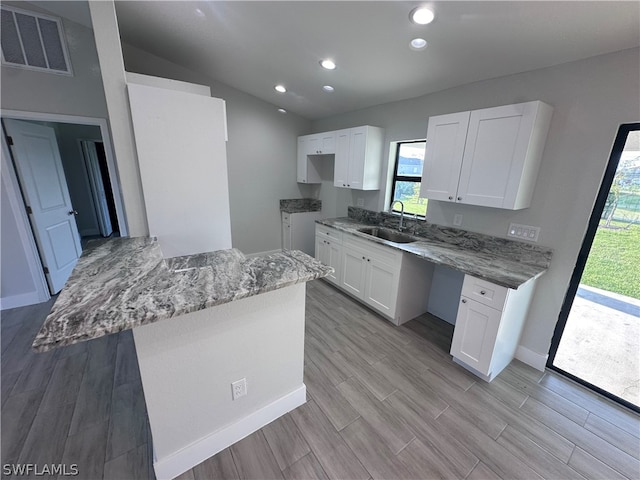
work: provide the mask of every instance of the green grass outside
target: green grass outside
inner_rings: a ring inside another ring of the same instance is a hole
[[[582,284],[617,293],[634,298],[640,299],[640,225],[634,224],[625,229],[616,229],[598,228],[581,281]],[[620,222],[612,222],[612,226],[623,227],[627,224]]]

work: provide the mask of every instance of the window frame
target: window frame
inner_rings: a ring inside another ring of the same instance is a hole
[[[394,202],[396,186],[396,182],[401,181],[419,183],[422,181],[422,175],[418,177],[414,176],[410,176],[398,175],[399,157],[401,146],[405,144],[420,143],[425,143],[425,149],[426,147],[426,137],[425,139],[421,139],[401,141],[396,141],[396,148],[394,166],[393,175],[391,179],[391,192],[390,201]],[[426,219],[426,210],[424,215],[417,215],[417,218]],[[394,208],[391,213],[402,213]]]

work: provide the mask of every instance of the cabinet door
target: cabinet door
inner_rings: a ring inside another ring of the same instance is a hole
[[[336,131],[335,149],[334,186],[348,188],[349,161],[350,143],[350,129]]]
[[[307,150],[307,155],[315,155],[320,153],[321,147],[321,137],[317,135],[311,135],[313,136],[308,136],[307,141],[306,152]]]
[[[332,132],[327,132],[319,134],[320,138],[320,150],[322,154],[334,154],[336,150],[335,137],[335,131],[330,131]]]
[[[390,317],[395,317],[399,272],[397,268],[386,264],[376,260],[367,258],[366,276],[365,285],[365,294],[364,298],[365,302],[377,310]]]
[[[348,187],[355,189],[362,189],[364,177],[365,168],[367,133],[366,127],[351,128],[350,131],[348,173],[347,183]]]
[[[297,183],[307,183],[307,155],[306,151],[307,143],[305,137],[299,137],[297,147]]]
[[[422,180],[421,185],[420,197],[424,197],[436,200],[449,201],[456,201],[459,180],[469,122],[470,112],[463,112],[432,117],[429,118]]]
[[[482,206],[509,208],[505,203],[510,187],[514,198],[517,192],[523,165],[525,161],[535,114],[529,113],[531,102],[472,111],[469,122],[469,126],[458,190],[458,195],[463,203]]]
[[[283,244],[282,246],[283,250],[291,250],[292,244],[292,237],[291,224],[288,222],[284,222],[283,220],[282,225],[282,232]]]
[[[485,375],[489,375],[491,362],[501,318],[502,312],[475,301],[462,297],[460,301],[450,352],[456,358]]]
[[[315,238],[315,250],[314,257],[323,264],[328,265],[326,258],[325,241],[322,237],[317,235]]]
[[[364,295],[365,279],[365,272],[367,264],[365,255],[361,252],[343,246],[342,253],[341,277],[340,285],[343,289],[349,292],[358,298],[362,299]]]
[[[326,264],[334,269],[334,273],[327,276],[327,279],[338,285],[340,284],[341,276],[342,252],[341,245],[327,240],[325,253],[327,260]]]

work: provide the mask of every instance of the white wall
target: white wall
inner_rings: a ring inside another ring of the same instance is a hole
[[[305,401],[303,378],[304,347],[305,287],[303,283],[136,328],[133,332],[153,440],[155,473],[159,479],[175,477],[301,404]],[[245,378],[247,387],[247,395],[233,400],[231,383]]]
[[[434,223],[451,226],[454,214],[463,214],[463,229],[504,237],[510,222],[541,226],[539,244],[553,248],[555,252],[550,270],[540,279],[520,345],[542,355],[547,354],[553,332],[619,124],[640,120],[640,49],[630,49],[557,66],[471,84],[409,100],[386,104],[313,122],[313,133],[366,124],[386,128],[386,143],[406,139],[425,138],[428,116],[540,99],[554,106],[554,112],[538,179],[530,208],[518,212],[429,201],[427,219]],[[349,203],[355,206],[357,195],[364,196],[368,207],[377,210],[383,208],[384,195],[383,191],[372,195],[351,194],[344,203],[336,205],[337,213],[344,214]],[[335,196],[333,187],[323,184],[320,198]]]
[[[15,110],[107,118],[107,111],[100,69],[92,30],[69,20],[63,18],[63,25],[74,75],[69,76],[29,70],[1,65],[1,100],[2,108]],[[50,14],[32,5],[26,5],[22,2],[3,2],[3,4],[12,5],[27,10]]]
[[[308,133],[311,122],[296,115],[278,113],[275,106],[197,73],[196,73],[124,43],[123,48],[126,71],[209,85],[213,96],[224,99],[227,107],[228,134],[227,155],[232,235],[233,246],[247,254],[278,249],[281,244],[279,198],[299,198],[313,195],[317,187],[296,184],[296,160],[297,136]]]

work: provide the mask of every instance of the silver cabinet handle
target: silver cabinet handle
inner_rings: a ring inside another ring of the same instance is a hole
[[[460,200],[458,201],[462,200],[462,197],[457,197],[457,200]]]
[[[480,292],[481,295],[485,295],[486,293],[486,291],[482,290]]]
[[[68,212],[68,215],[78,215],[78,214],[77,210],[72,210]]]
[[[462,303],[466,303],[467,302],[466,299],[462,299],[461,301]]]
[[[452,196],[447,197],[450,199],[448,200],[453,200],[454,197]]]

